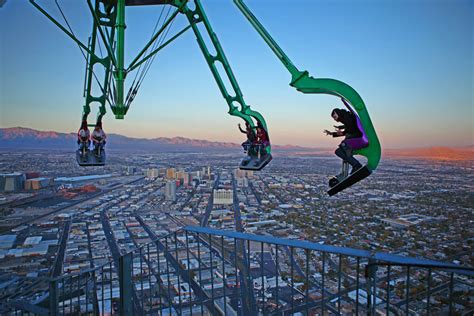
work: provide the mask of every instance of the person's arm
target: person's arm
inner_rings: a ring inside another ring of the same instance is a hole
[[[328,130],[327,130],[322,131],[327,135],[329,136],[330,135],[333,137],[340,137],[345,135],[346,134],[345,130],[338,129],[337,131],[333,132],[332,132]]]
[[[344,130],[337,130],[337,131],[332,133],[332,137],[339,137],[344,136],[346,135],[346,131]]]

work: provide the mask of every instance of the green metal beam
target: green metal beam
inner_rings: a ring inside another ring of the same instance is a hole
[[[99,105],[99,109],[96,121],[101,122],[102,118],[106,113],[106,103],[109,90],[109,82],[112,69],[112,63],[110,54],[103,58],[98,57],[95,53],[99,39],[97,35],[98,29],[104,26],[111,29],[109,40],[112,41],[115,35],[115,31],[114,27],[116,18],[116,10],[114,6],[110,11],[101,12],[101,4],[104,0],[96,0],[94,9],[96,17],[100,15],[103,18],[97,21],[93,18],[93,27],[90,42],[90,50],[94,53],[89,55],[89,59],[87,63],[85,90],[85,102],[82,120],[87,121],[88,114],[90,113],[90,107],[92,103],[97,102]],[[92,89],[93,75],[98,80],[94,72],[94,67],[97,65],[104,67],[104,74],[103,83],[98,82],[101,87],[101,94],[97,96],[97,93],[93,93]]]
[[[113,50],[109,42],[110,38],[107,38],[103,31],[101,27],[98,28],[98,29],[105,47],[106,47],[108,54],[111,58],[113,64],[117,69],[118,67],[117,62],[115,58]],[[87,0],[88,6],[94,19],[96,24],[100,26],[100,21],[95,9],[94,9],[92,5],[91,0]]]
[[[117,0],[117,17],[115,27],[117,34],[117,41],[116,54],[117,66],[114,72],[115,81],[116,85],[116,103],[112,107],[112,111],[114,114],[116,119],[123,119],[128,109],[124,103],[124,84],[126,73],[124,67],[124,51],[125,29],[126,28],[125,21],[125,0]]]

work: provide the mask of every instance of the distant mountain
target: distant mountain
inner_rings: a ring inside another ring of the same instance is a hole
[[[132,138],[117,134],[108,134],[108,145],[115,150],[156,150],[181,151],[204,150],[241,150],[240,144],[225,142],[217,142],[179,137],[168,138],[162,137],[150,139],[140,138]],[[74,148],[76,140],[76,133],[62,133],[51,131],[40,131],[28,128],[16,127],[14,128],[0,128],[0,148],[33,149],[46,149],[50,148],[61,149],[69,149]],[[288,145],[282,146],[272,146],[275,150],[288,151],[314,151],[314,149]]]

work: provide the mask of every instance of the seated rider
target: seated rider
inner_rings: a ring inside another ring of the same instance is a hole
[[[87,151],[90,145],[90,132],[88,128],[86,120],[81,123],[80,131],[79,129],[77,136],[78,136],[78,138],[77,142],[81,151],[85,148]]]
[[[337,149],[336,148],[335,154],[339,157],[345,162],[349,163],[352,166],[351,175],[363,166],[358,160],[353,157],[353,149],[344,141],[351,138],[359,138],[363,136],[357,125],[357,120],[355,114],[349,111],[343,109],[339,109],[335,108],[337,109],[333,109],[331,115],[334,120],[343,124],[339,126],[334,126],[336,129],[335,133],[324,129],[324,133],[325,133],[334,137],[338,137],[345,136],[345,140],[342,141]]]
[[[260,155],[263,156],[266,154],[266,150],[265,152],[266,147],[270,145],[269,137],[267,132],[263,127],[263,126],[259,120],[257,123],[257,144],[261,145],[260,151]]]
[[[106,143],[106,135],[102,129],[102,124],[101,122],[97,122],[97,123],[92,134],[92,139],[95,151],[98,151],[99,147],[102,151]]]
[[[246,141],[242,143],[242,145],[245,151],[248,151],[251,147],[253,145],[256,143],[257,138],[255,134],[255,132],[248,122],[246,122],[246,130],[243,130],[241,127],[240,122],[238,125],[239,131],[247,135],[247,139]]]

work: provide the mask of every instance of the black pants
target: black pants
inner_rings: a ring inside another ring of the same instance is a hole
[[[335,154],[339,157],[344,161],[349,163],[353,168],[359,168],[362,166],[358,160],[354,158],[352,154],[352,150],[345,142],[341,142],[341,143],[337,149],[336,148]]]

